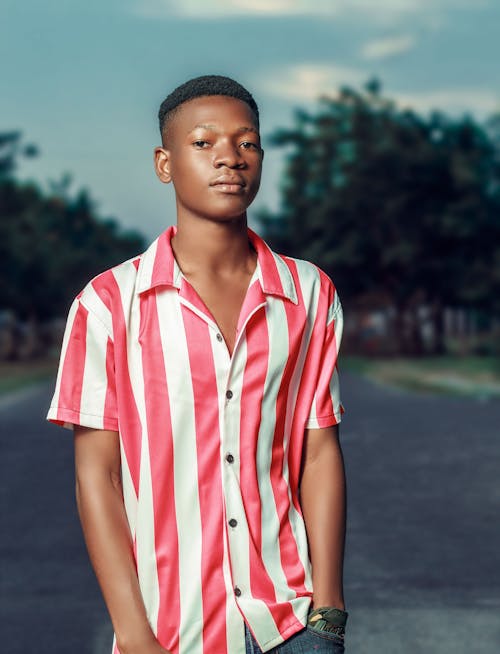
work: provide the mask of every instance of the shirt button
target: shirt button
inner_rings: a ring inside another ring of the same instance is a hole
[[[231,464],[234,462],[234,456],[232,454],[228,453],[226,456],[226,461]]]
[[[236,527],[237,525],[238,524],[236,519],[233,518],[229,520],[229,525],[232,527]]]
[[[234,588],[234,592],[236,597],[240,597],[242,593],[238,586],[235,586]]]
[[[216,337],[219,342],[222,342],[223,338],[221,334],[217,332]]]
[[[231,399],[233,396],[233,392],[231,390],[227,390],[229,391],[226,391],[226,397],[227,399]]]

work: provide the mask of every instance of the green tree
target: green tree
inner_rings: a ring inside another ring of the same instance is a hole
[[[401,323],[403,315],[414,314],[410,333],[398,328],[401,351],[419,353],[422,348],[416,310],[424,302],[434,307],[435,351],[443,351],[442,328],[444,306],[473,306],[490,312],[496,310],[492,295],[492,266],[497,255],[500,231],[498,186],[500,175],[491,140],[486,130],[469,117],[453,120],[438,112],[425,119],[412,111],[399,109],[391,100],[382,97],[380,83],[373,79],[360,91],[342,87],[337,98],[320,98],[316,113],[296,111],[293,128],[275,131],[271,139],[273,145],[287,149],[280,211],[275,214],[264,212],[260,216],[269,240],[277,247],[294,255],[315,261],[334,278],[346,303],[366,293],[382,292],[390,297]]]
[[[38,149],[32,144],[23,144],[21,140],[21,133],[18,131],[11,131],[9,132],[0,132],[0,181],[11,178],[16,169],[18,158],[23,157],[30,158],[38,155]]]
[[[22,146],[19,132],[11,132],[0,136],[0,308],[13,310],[20,318],[38,321],[65,315],[70,300],[92,276],[144,250],[144,238],[136,231],[121,231],[116,221],[100,217],[88,191],[82,189],[72,198],[69,193],[70,179],[67,175],[47,193],[32,183],[21,183],[14,175],[19,155],[32,156],[37,152],[33,146]]]

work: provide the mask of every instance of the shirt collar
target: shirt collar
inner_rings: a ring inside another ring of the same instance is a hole
[[[177,289],[181,288],[182,273],[175,259],[171,245],[171,238],[176,232],[176,225],[167,228],[148,248],[141,257],[138,272],[137,294],[139,294],[160,286],[168,286]],[[262,238],[248,228],[248,237],[257,253],[257,273],[263,292],[267,294],[285,298],[297,304],[297,293],[293,277],[288,266],[282,258],[271,250]]]

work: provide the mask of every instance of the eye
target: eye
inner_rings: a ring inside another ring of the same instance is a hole
[[[197,140],[193,142],[193,146],[198,149],[202,149],[209,145],[208,141],[202,140]]]
[[[248,150],[249,150],[253,149],[258,151],[260,150],[260,146],[257,144],[253,142],[242,142],[240,145],[243,149]]]

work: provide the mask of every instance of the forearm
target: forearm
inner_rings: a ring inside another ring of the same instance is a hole
[[[76,494],[78,508],[88,552],[100,586],[112,621],[121,654],[138,651],[142,644],[156,641],[149,625],[141,595],[133,556],[130,532],[126,517],[121,493],[109,480],[92,478],[78,481]]]
[[[148,621],[140,589],[133,553],[132,539],[124,505],[121,483],[119,442],[118,433],[77,428],[75,434],[76,494],[78,510],[88,551],[111,618],[121,654],[162,654],[166,652],[158,643]]]
[[[346,496],[344,464],[336,430],[331,430],[321,441],[321,445],[305,458],[300,490],[301,504],[308,537],[310,558],[312,566],[313,596],[313,607],[332,606],[344,609],[343,582],[343,568],[346,515]]]

